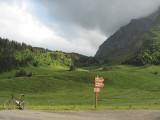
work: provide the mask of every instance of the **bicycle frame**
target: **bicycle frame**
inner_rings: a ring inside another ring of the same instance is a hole
[[[11,98],[10,99],[5,101],[3,104],[4,108],[9,110],[17,106],[18,106],[18,108],[22,110],[23,109],[27,107],[28,107],[28,102],[23,100],[22,97],[23,99],[24,94],[21,94],[21,96],[19,98],[14,96],[15,95],[11,95]]]
[[[25,95],[23,94],[22,93],[20,98],[18,98],[13,95],[11,95],[11,100],[15,103],[16,103],[17,106],[20,106],[20,104],[23,100],[22,101],[22,97]]]

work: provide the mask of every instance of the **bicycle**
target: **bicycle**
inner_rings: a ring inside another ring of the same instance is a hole
[[[3,106],[5,109],[10,110],[18,107],[20,110],[23,110],[27,108],[28,106],[28,102],[23,100],[22,98],[26,95],[23,94],[22,93],[20,98],[14,97],[16,96],[11,95],[11,99],[9,99],[5,101],[4,100]]]

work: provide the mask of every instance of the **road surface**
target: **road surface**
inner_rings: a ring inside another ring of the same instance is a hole
[[[160,120],[160,110],[112,110],[100,111],[96,111],[72,112],[48,112],[38,111],[20,110],[2,110],[4,111],[0,111],[0,120]]]

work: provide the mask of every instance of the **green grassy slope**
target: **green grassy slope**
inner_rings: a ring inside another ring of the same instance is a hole
[[[1,74],[0,75],[0,103],[3,103],[4,100],[9,98],[11,93],[12,94],[18,95],[22,93],[26,94],[25,98],[29,103],[30,106],[29,109],[48,110],[90,110],[94,109],[94,98],[95,96],[93,91],[94,85],[94,76],[102,76],[105,80],[105,85],[102,90],[99,94],[99,105],[98,109],[160,109],[160,66],[145,66],[141,67],[125,66],[109,66],[111,67],[100,68],[96,67],[79,69],[76,71],[68,71],[69,68],[61,67],[32,67],[24,68],[27,73],[32,72],[34,76],[30,77],[21,77],[15,78],[14,75],[16,71],[15,70]]]

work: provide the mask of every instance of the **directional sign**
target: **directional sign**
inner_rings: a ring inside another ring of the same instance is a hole
[[[105,80],[101,77],[96,77],[95,79],[95,83],[101,83]]]
[[[105,80],[101,77],[97,77],[99,76],[95,77],[95,87],[104,87],[103,81]]]
[[[104,87],[104,84],[102,83],[95,83],[95,87]]]
[[[103,81],[105,80],[101,77],[97,77],[99,76],[95,77],[95,86],[94,90],[95,94],[95,108],[97,108],[98,100],[98,92],[102,91],[101,90],[100,86],[101,87],[104,87]]]
[[[100,92],[101,90],[101,88],[94,88],[94,92]]]

